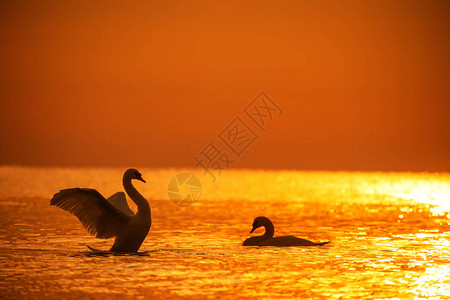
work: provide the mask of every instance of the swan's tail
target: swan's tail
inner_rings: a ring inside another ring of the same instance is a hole
[[[101,251],[91,247],[88,245],[86,245],[91,251],[96,252],[101,252]]]
[[[320,246],[322,246],[331,242],[332,241],[326,241],[328,242],[315,243],[315,245]]]

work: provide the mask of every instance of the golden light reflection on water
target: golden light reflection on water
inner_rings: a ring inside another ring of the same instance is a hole
[[[421,203],[429,204],[433,206],[429,211],[435,214],[444,215],[450,218],[450,185],[448,175],[444,174],[412,174],[396,181],[388,180],[390,181],[380,180],[376,187],[372,186],[367,189],[368,194],[381,194],[388,195],[402,199],[415,201]]]
[[[179,169],[141,170],[150,183],[136,185],[151,201],[153,224],[149,235],[140,250],[148,252],[139,256],[97,256],[87,252],[86,244],[101,249],[108,249],[113,241],[97,240],[89,236],[73,216],[48,204],[52,194],[60,188],[77,186],[96,187],[106,196],[120,190],[121,169],[36,169],[0,167],[0,294],[6,297],[36,298],[77,297],[102,298],[157,298],[180,297],[213,298],[219,297],[336,298],[450,298],[450,229],[446,197],[450,190],[450,176],[445,174],[292,172],[232,171],[225,173],[216,184],[210,184],[198,174],[205,189],[199,202],[191,208],[179,208],[166,198],[167,182]],[[264,214],[275,223],[275,235],[294,235],[317,241],[332,240],[329,245],[318,248],[267,248],[241,247],[242,241],[248,237],[253,218]]]
[[[440,295],[441,297],[450,298],[450,286],[449,279],[450,269],[450,265],[445,265],[441,266],[431,267],[425,269],[425,274],[418,277],[411,277],[411,275],[404,277],[415,280],[415,287],[410,291],[417,296],[429,298],[436,297],[436,295]]]

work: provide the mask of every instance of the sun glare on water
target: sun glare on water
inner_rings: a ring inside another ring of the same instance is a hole
[[[444,174],[423,174],[405,173],[402,178],[398,175],[391,174],[391,178],[399,176],[398,180],[386,180],[386,175],[383,175],[380,180],[373,185],[367,186],[366,192],[369,194],[387,195],[402,200],[407,200],[430,205],[430,212],[435,215],[443,215],[450,219],[450,183],[449,176]]]

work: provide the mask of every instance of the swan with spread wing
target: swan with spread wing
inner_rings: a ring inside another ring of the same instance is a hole
[[[77,188],[65,189],[54,195],[50,204],[61,208],[71,213],[79,219],[82,224],[90,234],[98,238],[105,239],[115,237],[115,241],[110,251],[113,252],[137,252],[149,232],[152,223],[150,206],[146,199],[140,194],[132,184],[132,180],[139,180],[145,183],[145,181],[140,173],[135,169],[128,169],[123,176],[123,185],[125,190],[128,195],[137,205],[137,213],[135,214],[129,207],[127,203],[125,193],[119,192],[106,199],[96,189],[82,188]],[[92,251],[94,249],[88,246]]]

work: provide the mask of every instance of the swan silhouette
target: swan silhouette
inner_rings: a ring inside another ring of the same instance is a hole
[[[287,236],[273,237],[274,233],[274,227],[271,221],[267,217],[261,216],[254,219],[253,226],[251,233],[258,228],[263,226],[265,227],[265,231],[264,235],[249,238],[244,241],[243,246],[277,246],[281,247],[294,246],[321,246],[327,244],[328,242],[315,243],[308,240],[299,238],[292,236]]]
[[[137,205],[137,213],[135,214],[129,207],[127,203],[125,193],[119,192],[106,199],[96,189],[82,188],[74,188],[62,190],[54,195],[50,202],[50,204],[61,208],[75,215],[90,234],[98,238],[105,239],[116,237],[115,241],[109,252],[137,252],[147,235],[151,226],[151,212],[149,204],[145,198],[135,189],[131,182],[134,179],[146,182],[140,173],[135,169],[127,169],[123,176],[123,185],[125,190],[128,195]],[[93,252],[97,250],[88,246]]]

